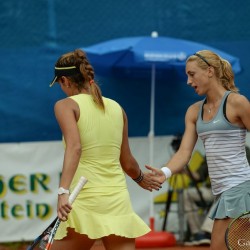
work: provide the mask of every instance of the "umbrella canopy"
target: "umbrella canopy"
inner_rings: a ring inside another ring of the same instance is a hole
[[[83,48],[87,55],[91,63],[95,68],[96,73],[105,76],[113,75],[112,76],[135,78],[149,78],[151,74],[152,63],[155,65],[155,72],[157,75],[157,80],[165,79],[173,80],[186,81],[185,66],[186,59],[191,55],[200,50],[204,50],[204,49],[213,51],[231,63],[235,74],[239,73],[241,70],[239,59],[229,54],[212,47],[202,44],[190,41],[166,37],[158,37],[156,32],[153,32],[151,36],[128,37],[124,38],[115,39],[100,43],[87,47]]]

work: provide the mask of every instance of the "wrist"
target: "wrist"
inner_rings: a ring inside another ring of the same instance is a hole
[[[164,174],[166,178],[167,179],[171,177],[172,175],[172,171],[166,166],[164,167],[162,167],[161,170]]]
[[[68,189],[64,189],[63,187],[59,187],[58,191],[58,195],[67,194],[69,194],[70,193]]]
[[[140,169],[140,173],[138,177],[137,178],[133,178],[133,180],[137,183],[141,182],[142,181],[144,176],[142,171]]]

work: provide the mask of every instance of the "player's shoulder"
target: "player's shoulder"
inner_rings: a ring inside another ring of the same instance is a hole
[[[105,104],[107,105],[111,105],[119,107],[121,107],[121,105],[115,100],[110,98],[104,97],[102,97]]]
[[[78,106],[77,102],[73,99],[69,97],[68,97],[61,99],[55,102],[54,109],[57,110],[65,110],[69,109],[71,110],[77,108],[78,108]]]
[[[201,107],[203,101],[198,101],[192,104],[188,107],[187,112],[192,113],[196,113],[196,115],[199,111]]]
[[[228,97],[228,102],[234,105],[240,105],[249,104],[249,101],[246,96],[243,95],[238,93],[232,92]]]
[[[186,113],[186,118],[187,122],[189,120],[195,123],[197,121],[200,108],[201,108],[202,102],[203,101],[199,101],[197,102],[196,102],[189,106]]]
[[[64,99],[57,100],[55,103],[55,107],[57,107],[60,106],[58,107],[65,105],[65,103],[67,103],[68,98],[62,98]]]
[[[113,103],[118,104],[118,102],[111,98],[110,98],[103,96],[102,97],[103,101],[109,103]]]

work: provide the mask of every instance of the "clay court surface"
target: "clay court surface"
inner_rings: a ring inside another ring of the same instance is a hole
[[[208,250],[209,248],[209,246],[201,246],[187,247],[178,245],[174,247],[155,248],[138,248],[138,250],[183,250]],[[19,246],[15,246],[15,247],[0,245],[0,250],[26,250],[27,246],[27,245],[23,244],[25,245]],[[101,242],[97,242],[91,249],[92,250],[105,250]],[[117,250],[119,250],[118,248]]]
[[[139,250],[183,250],[181,249],[188,250],[208,250],[209,248],[209,246],[199,246],[189,247],[177,245],[178,246],[172,247],[156,248],[136,248]],[[102,244],[101,242],[97,242],[92,248],[91,250],[105,250],[105,249]]]

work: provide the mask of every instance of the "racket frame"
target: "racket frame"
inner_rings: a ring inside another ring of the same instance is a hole
[[[229,239],[228,241],[229,234],[231,227],[236,221],[242,217],[246,216],[246,215],[250,214],[250,211],[248,211],[241,214],[241,215],[233,219],[229,224],[226,230],[225,235],[225,240],[226,246],[228,249],[229,250],[233,250],[229,244]]]
[[[33,250],[36,245],[40,242],[47,233],[48,229],[52,227],[48,241],[48,242],[46,245],[45,250],[49,250],[50,249],[52,244],[57,230],[59,226],[61,221],[60,220],[57,216],[48,227],[36,238],[30,246],[28,246],[27,250]],[[87,182],[87,180],[84,176],[80,177],[80,178],[78,183],[69,197],[69,204],[71,204],[72,205],[77,196],[83,187]]]

